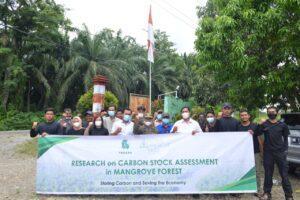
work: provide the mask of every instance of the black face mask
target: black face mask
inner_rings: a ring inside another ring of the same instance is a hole
[[[268,115],[269,119],[273,120],[276,119],[277,115],[278,114],[272,113],[268,113]]]

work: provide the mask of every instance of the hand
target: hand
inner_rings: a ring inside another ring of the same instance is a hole
[[[38,123],[39,122],[33,122],[32,129],[35,129],[37,127]]]
[[[252,136],[254,134],[253,130],[248,130],[248,131]]]
[[[209,129],[207,125],[205,128],[205,132],[209,132]]]
[[[173,131],[173,133],[176,133],[178,129],[178,127],[176,126],[174,126]]]
[[[120,128],[119,126],[116,130],[116,133],[120,133],[122,130],[121,126]]]
[[[120,127],[118,127],[113,134],[114,135],[118,135],[122,130],[122,128]]]
[[[45,132],[44,132],[40,135],[43,137],[47,136],[48,134]]]
[[[63,123],[62,124],[63,127],[67,127],[67,123],[65,122]]]

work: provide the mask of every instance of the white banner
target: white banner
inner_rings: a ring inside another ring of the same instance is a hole
[[[205,133],[196,135],[176,134],[128,136],[86,136],[74,137],[56,136],[39,138],[39,148],[37,166],[37,178],[36,187],[37,193],[46,194],[165,194],[220,193],[249,193],[257,191],[252,136],[246,132],[228,132],[226,133]]]

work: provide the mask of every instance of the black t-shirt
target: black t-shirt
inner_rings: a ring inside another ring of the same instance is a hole
[[[43,134],[41,133],[45,132],[50,135],[62,135],[63,133],[63,129],[59,123],[55,121],[51,122],[44,122],[37,125],[36,129],[31,129],[30,134],[31,137],[34,137],[38,135],[39,134]]]
[[[89,131],[89,135],[109,135],[108,129],[106,129],[106,128],[102,126],[101,128],[97,128],[96,126],[91,126],[93,127],[90,127]]]
[[[239,121],[232,117],[223,117],[219,119],[217,119],[215,126],[216,126],[216,130],[214,131],[219,132],[231,132],[238,131],[238,129]]]
[[[67,135],[84,135],[85,128],[82,128],[78,130],[74,130],[73,127],[67,131],[66,134]]]
[[[287,125],[283,122],[277,121],[279,122],[273,123],[268,120],[259,126],[259,130],[256,134],[260,135],[264,134],[265,141],[264,144],[264,150],[266,151],[283,152],[287,150],[288,148],[288,136],[290,132]]]
[[[244,126],[240,123],[238,127],[238,131],[247,131],[251,130],[255,133],[259,130],[258,129],[258,125],[254,124],[255,123],[251,123],[247,126]],[[260,152],[259,145],[258,136],[255,134],[254,133],[253,135],[253,141],[254,149],[254,153],[258,153]]]
[[[207,128],[208,126],[208,132],[217,132],[216,125],[215,124],[212,126],[211,126],[208,124]],[[205,130],[206,129],[202,130],[205,131]]]

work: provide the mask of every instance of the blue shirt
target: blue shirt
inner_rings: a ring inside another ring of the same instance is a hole
[[[173,127],[173,125],[171,124],[164,125],[162,124],[157,126],[156,127],[156,128],[158,132],[158,134],[161,134],[170,133]]]

